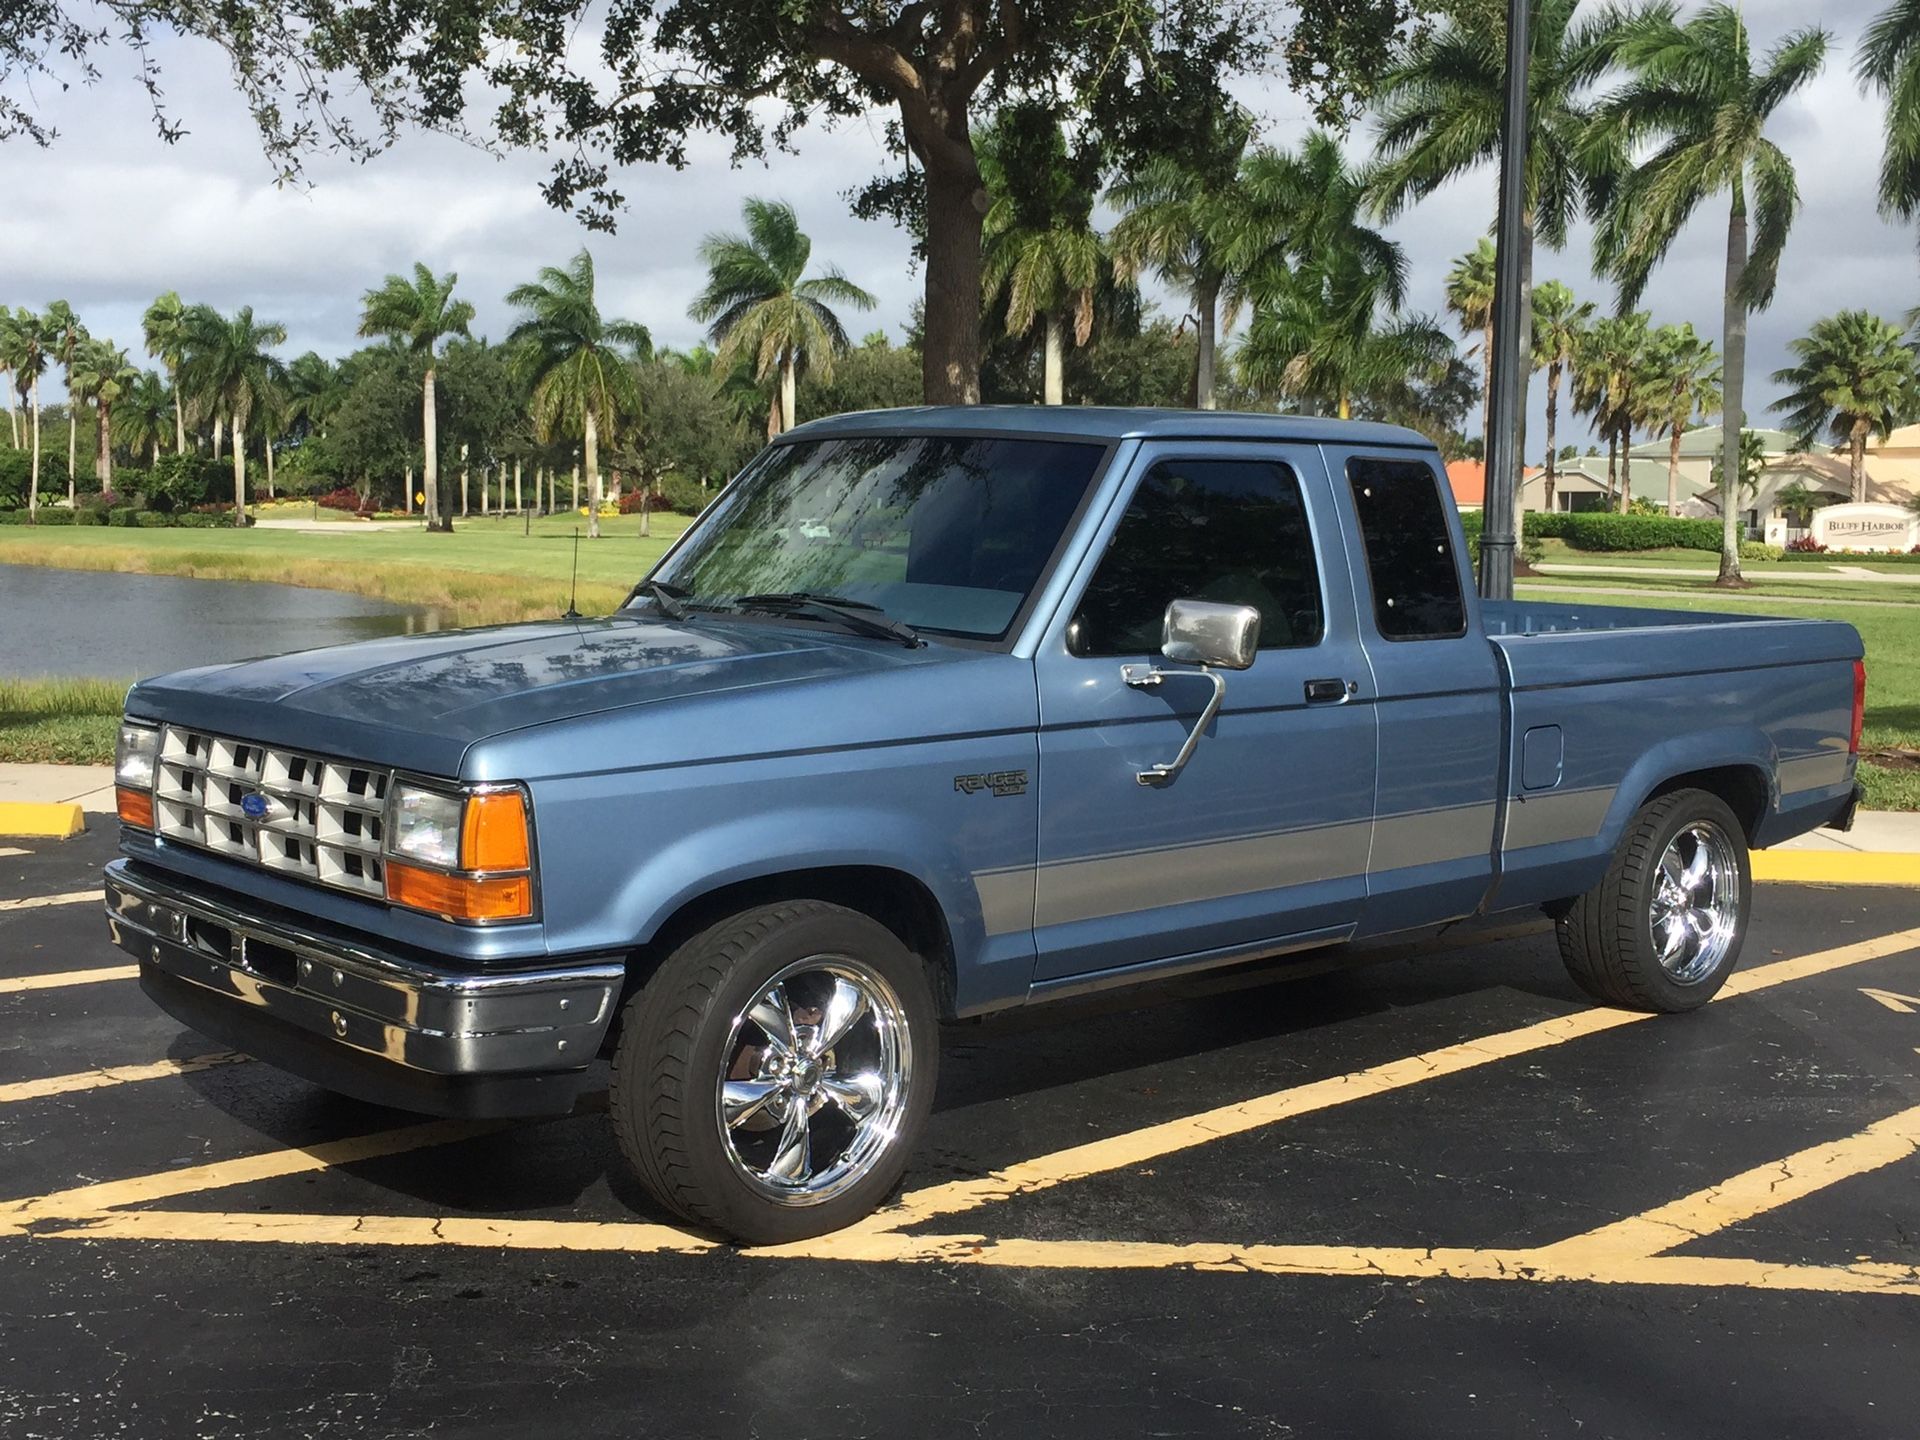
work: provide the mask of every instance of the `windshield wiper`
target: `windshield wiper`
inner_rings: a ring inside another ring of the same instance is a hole
[[[792,591],[747,595],[732,602],[740,609],[785,613],[800,610],[811,610],[837,619],[850,629],[872,637],[893,640],[913,649],[924,644],[916,631],[905,622],[886,616],[879,606],[850,598],[804,591]]]
[[[691,592],[666,582],[650,579],[643,579],[636,584],[627,596],[629,604],[634,598],[644,596],[651,599],[668,618],[677,621],[687,619],[689,611],[682,602],[690,597]]]

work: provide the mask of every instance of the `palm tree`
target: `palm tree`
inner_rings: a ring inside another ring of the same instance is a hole
[[[39,390],[41,377],[47,368],[53,338],[44,320],[23,307],[18,307],[9,315],[0,308],[0,359],[12,374],[14,387],[30,414],[31,454],[28,494],[29,522],[36,516],[40,471],[41,447]]]
[[[441,340],[452,335],[467,336],[476,310],[469,302],[452,298],[458,275],[450,272],[441,280],[424,264],[415,262],[412,282],[397,274],[389,274],[381,287],[365,292],[359,335],[386,337],[409,348],[424,361],[422,395],[423,471],[427,527],[434,528],[439,514],[437,423],[435,398],[436,348]]]
[[[1787,426],[1804,448],[1823,429],[1849,448],[1852,500],[1863,503],[1868,497],[1864,457],[1867,439],[1877,433],[1883,440],[1894,427],[1911,419],[1920,405],[1920,367],[1900,328],[1866,311],[1844,311],[1816,322],[1807,335],[1790,343],[1798,363],[1773,373],[1773,382],[1789,388],[1770,408],[1787,413]]]
[[[1656,433],[1664,429],[1669,438],[1667,514],[1678,515],[1680,502],[1678,487],[1682,439],[1695,415],[1703,419],[1720,408],[1722,373],[1712,343],[1697,335],[1690,324],[1660,326],[1650,337],[1645,372],[1646,410]]]
[[[1854,66],[1863,88],[1886,96],[1888,103],[1885,146],[1880,170],[1879,203],[1883,215],[1911,222],[1920,212],[1920,0],[1896,0],[1866,28]]]
[[[174,412],[176,453],[184,453],[186,448],[184,411],[179,374],[185,355],[184,347],[187,335],[186,316],[187,310],[177,292],[169,291],[157,297],[144,314],[142,324],[147,353],[162,362],[172,389]]]
[[[1592,415],[1595,428],[1608,442],[1608,494],[1623,514],[1630,509],[1632,494],[1630,455],[1626,457],[1626,475],[1621,474],[1622,451],[1630,444],[1632,428],[1639,416],[1641,382],[1646,370],[1649,318],[1644,312],[1608,317],[1592,325],[1575,356],[1575,404],[1581,411]]]
[[[1256,190],[1238,182],[1251,130],[1250,117],[1237,110],[1216,118],[1213,137],[1196,158],[1156,155],[1110,188],[1106,199],[1124,212],[1109,237],[1115,268],[1121,280],[1133,282],[1148,265],[1186,296],[1196,324],[1196,357],[1189,403],[1197,409],[1214,409],[1218,336],[1229,328],[1245,297],[1250,268],[1284,237],[1284,216],[1269,213]]]
[[[984,301],[1006,300],[1005,331],[1011,337],[1027,336],[1038,321],[1043,331],[1043,402],[1053,406],[1064,402],[1064,336],[1070,311],[1075,346],[1084,348],[1092,334],[1095,293],[1107,265],[1102,241],[1090,225],[1098,183],[1098,160],[1093,151],[1072,152],[1055,114],[1029,105],[1004,111],[992,126],[974,137],[983,180],[991,200],[983,222],[982,279]]]
[[[802,278],[811,254],[811,240],[799,230],[794,209],[784,202],[750,198],[742,205],[747,234],[711,234],[700,243],[699,256],[709,269],[708,285],[688,310],[692,318],[709,324],[708,336],[716,346],[715,368],[723,373],[748,356],[757,380],[777,375],[775,413],[769,416],[768,434],[782,433],[796,422],[795,401],[798,368],[803,361],[822,379],[831,378],[833,357],[848,348],[848,336],[831,305],[846,305],[864,311],[874,307],[874,297],[832,267],[812,279]]]
[[[186,312],[187,327],[180,381],[205,402],[217,417],[225,417],[231,431],[236,528],[246,524],[246,436],[249,419],[285,368],[269,351],[286,340],[285,327],[275,322],[256,322],[252,307],[243,307],[228,319],[207,307],[195,305]]]
[[[1416,36],[1380,83],[1373,192],[1376,212],[1388,219],[1457,177],[1499,162],[1503,129],[1507,62],[1504,26],[1454,15]],[[1523,315],[1530,313],[1536,236],[1559,251],[1579,213],[1595,213],[1619,161],[1616,147],[1593,140],[1589,93],[1610,65],[1611,15],[1575,17],[1578,0],[1534,0],[1528,60],[1527,170],[1520,224],[1519,289],[1514,301]],[[1463,326],[1482,331],[1483,433],[1491,429],[1493,246],[1486,242],[1469,257],[1476,272],[1486,254],[1484,321],[1461,318]],[[1519,475],[1514,476],[1514,532],[1519,535],[1524,508]],[[1513,454],[1524,457],[1525,404]],[[1528,376],[1535,365],[1524,355],[1515,358]],[[1551,458],[1547,483],[1550,509],[1553,479]]]
[[[103,494],[111,489],[112,467],[112,420],[115,407],[141,377],[138,369],[130,364],[126,351],[103,339],[86,338],[78,345],[70,370],[69,397],[87,400],[96,408],[96,478]]]
[[[1829,36],[1813,26],[1791,33],[1768,52],[1758,71],[1753,66],[1747,26],[1738,7],[1716,0],[1681,23],[1670,0],[1662,1],[1622,23],[1617,53],[1632,78],[1600,107],[1595,133],[1625,148],[1653,144],[1653,152],[1627,179],[1600,226],[1600,253],[1619,284],[1623,305],[1635,304],[1653,267],[1669,252],[1690,216],[1711,196],[1728,196],[1722,350],[1724,358],[1723,452],[1737,455],[1743,416],[1748,315],[1772,302],[1780,257],[1799,201],[1794,171],[1786,154],[1763,133],[1766,123],[1786,100],[1813,79],[1824,65]],[[1723,506],[1723,534],[1719,584],[1740,586],[1738,504],[1729,496]],[[1749,193],[1752,197],[1752,243],[1749,247]]]
[[[157,371],[147,370],[140,373],[128,388],[123,399],[113,413],[112,439],[134,455],[147,454],[149,467],[157,463],[164,440],[171,434],[176,413],[174,395],[164,376]]]
[[[44,319],[51,338],[50,350],[51,358],[61,364],[64,382],[68,392],[67,413],[69,424],[69,440],[67,460],[67,496],[70,509],[75,500],[75,467],[77,447],[77,408],[73,400],[75,360],[80,348],[88,339],[88,332],[66,300],[56,300],[49,303]]]
[[[1445,293],[1447,310],[1456,318],[1462,335],[1480,337],[1478,351],[1482,374],[1484,444],[1490,449],[1491,434],[1492,370],[1496,253],[1494,242],[1482,236],[1472,251],[1456,260],[1448,274]]]
[[[561,433],[578,433],[582,438],[589,493],[589,538],[598,538],[602,490],[597,454],[603,425],[611,444],[613,427],[637,405],[637,390],[632,361],[651,352],[651,339],[644,325],[603,317],[596,302],[593,260],[584,248],[565,268],[543,267],[537,281],[516,287],[505,298],[525,313],[507,337],[524,381],[532,390],[534,417],[544,443]]]
[[[1596,311],[1592,302],[1577,302],[1573,293],[1562,281],[1550,280],[1534,287],[1531,295],[1533,316],[1531,353],[1534,365],[1547,369],[1547,388],[1545,417],[1544,510],[1553,511],[1558,468],[1557,437],[1558,412],[1561,388]]]
[[[302,433],[324,435],[327,423],[344,399],[347,390],[338,367],[314,351],[308,351],[297,357],[288,365],[286,381],[288,423]]]

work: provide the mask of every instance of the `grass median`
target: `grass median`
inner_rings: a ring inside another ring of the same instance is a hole
[[[64,679],[34,680],[0,679],[0,761],[73,764],[111,763],[122,705],[132,680]]]

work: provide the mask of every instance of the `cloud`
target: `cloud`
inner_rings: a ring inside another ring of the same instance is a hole
[[[879,298],[878,309],[852,326],[901,333],[924,278],[910,266],[910,241],[891,225],[854,220],[842,199],[847,189],[890,163],[881,142],[884,114],[800,136],[797,154],[732,168],[724,140],[696,138],[688,170],[636,166],[616,179],[631,203],[616,235],[589,234],[539,197],[546,161],[525,153],[498,158],[441,136],[413,135],[365,166],[323,156],[309,167],[309,189],[275,189],[246,114],[215,51],[178,42],[164,52],[169,107],[190,133],[171,148],[155,138],[142,92],[121,78],[57,95],[44,108],[63,133],[52,151],[8,146],[9,194],[23,198],[0,229],[0,302],[35,305],[67,297],[95,330],[139,351],[139,313],[165,288],[227,309],[244,304],[289,326],[289,354],[311,348],[335,356],[354,347],[360,293],[417,260],[460,274],[462,292],[478,306],[477,332],[500,336],[511,322],[505,291],[585,245],[595,253],[605,310],[647,323],[659,344],[687,346],[700,337],[685,308],[703,279],[695,251],[703,234],[739,227],[740,200],[758,194],[792,201],[814,241],[815,264],[837,264]],[[1823,314],[1861,306],[1897,318],[1920,299],[1913,234],[1874,213],[1882,104],[1860,94],[1849,73],[1856,33],[1839,34],[1824,74],[1780,112],[1771,131],[1798,165],[1802,200],[1773,307],[1752,319],[1748,412],[1762,420],[1789,342]],[[1491,165],[1446,187],[1388,227],[1409,252],[1413,308],[1443,314],[1445,271],[1492,224],[1496,178]],[[1659,321],[1686,321],[1718,341],[1726,208],[1718,200],[1704,208],[1653,278],[1644,303]],[[1308,124],[1304,106],[1275,81],[1240,86],[1276,144],[1294,143]],[[1592,275],[1584,227],[1563,254],[1540,253],[1536,276],[1560,278],[1606,307],[1612,296]],[[1760,50],[1807,14],[1801,0],[1748,0],[1746,11]],[[1530,435],[1540,435],[1544,384],[1535,382]],[[1357,155],[1371,142],[1364,123],[1350,140]]]

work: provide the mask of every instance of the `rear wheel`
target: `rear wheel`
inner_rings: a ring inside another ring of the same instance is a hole
[[[1726,803],[1706,791],[1688,789],[1657,797],[1635,814],[1601,884],[1574,901],[1556,925],[1563,958],[1572,977],[1589,994],[1603,1002],[1641,1010],[1673,1012],[1694,1009],[1710,1000],[1737,964],[1750,909],[1751,875],[1744,830]]]
[[[883,926],[863,915],[821,902],[799,901],[758,908],[722,922],[683,945],[631,1001],[614,1059],[611,1112],[622,1151],[653,1195],[678,1215],[750,1243],[780,1243],[836,1230],[870,1213],[895,1187],[930,1106],[938,1052],[937,1026],[923,962]]]

